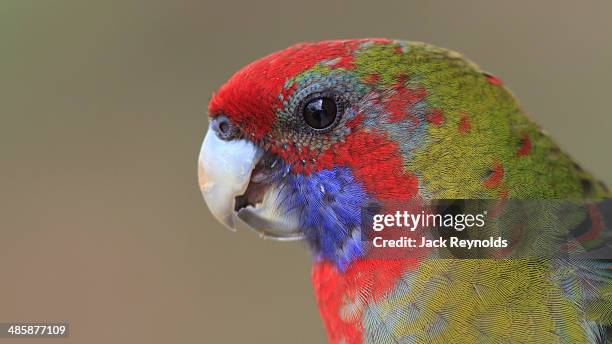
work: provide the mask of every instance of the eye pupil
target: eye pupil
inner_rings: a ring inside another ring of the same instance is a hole
[[[305,122],[311,127],[315,129],[325,129],[333,124],[337,115],[337,108],[335,100],[329,97],[321,97],[310,100],[305,106],[303,112]]]

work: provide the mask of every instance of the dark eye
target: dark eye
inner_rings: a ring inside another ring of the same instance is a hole
[[[303,116],[306,123],[311,127],[315,129],[323,129],[327,128],[333,124],[337,116],[337,110],[336,99],[329,97],[319,97],[311,100],[306,103],[303,110]]]

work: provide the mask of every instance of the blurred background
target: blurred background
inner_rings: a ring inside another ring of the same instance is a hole
[[[320,343],[326,340],[309,282],[310,258],[302,244],[265,241],[248,231],[229,233],[212,219],[198,191],[196,160],[207,123],[206,106],[212,92],[243,64],[298,41],[371,36],[425,41],[461,52],[502,79],[532,116],[578,161],[606,182],[612,185],[610,88],[612,84],[612,1],[396,1],[231,1],[125,0],[83,1],[1,0],[0,5],[0,276],[0,322],[25,321],[69,321],[71,336],[53,343]]]

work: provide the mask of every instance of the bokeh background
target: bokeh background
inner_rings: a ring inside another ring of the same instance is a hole
[[[612,1],[298,1],[198,1],[158,0],[84,1],[4,0],[0,1],[0,317],[0,321],[70,321],[71,337],[53,343],[319,343],[325,340],[309,282],[309,257],[303,245],[260,240],[252,232],[229,233],[212,219],[198,192],[196,160],[206,125],[206,106],[212,92],[237,69],[254,59],[299,41],[372,36],[425,41],[463,52],[487,70],[502,78],[518,97],[527,111],[579,161],[606,182],[612,183],[611,139],[612,31]]]

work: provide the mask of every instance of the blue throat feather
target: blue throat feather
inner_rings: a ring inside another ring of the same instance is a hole
[[[287,212],[298,211],[300,225],[316,259],[326,259],[332,261],[340,270],[344,271],[352,261],[364,254],[364,246],[361,240],[362,210],[367,206],[369,199],[363,188],[355,179],[350,169],[345,167],[335,167],[335,168],[312,173],[308,176],[296,174],[287,176],[283,190],[284,205]]]

